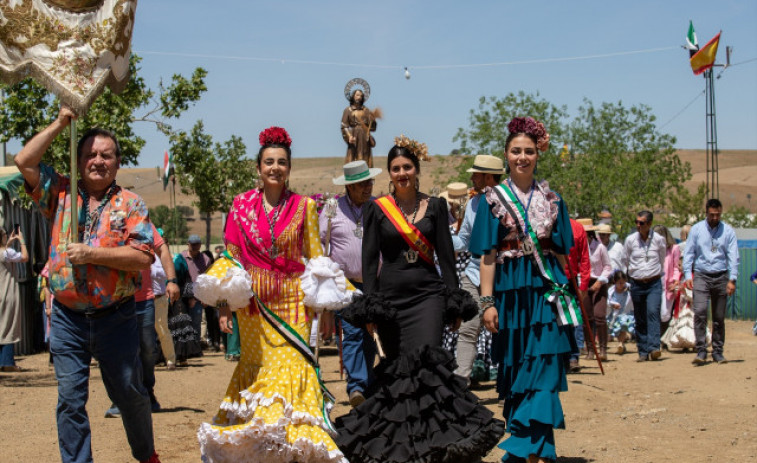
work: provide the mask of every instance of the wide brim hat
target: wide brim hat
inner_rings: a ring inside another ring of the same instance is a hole
[[[446,190],[438,196],[450,201],[461,201],[467,198],[468,192],[468,187],[465,183],[459,182],[454,182],[447,185]]]
[[[613,233],[612,228],[609,224],[601,224],[596,227],[596,233],[601,234],[611,234]]]
[[[577,218],[576,222],[582,225],[585,231],[594,231],[597,229],[596,225],[595,227],[591,218]]]
[[[333,184],[342,186],[357,183],[376,177],[382,172],[382,168],[369,168],[366,162],[362,160],[354,161],[348,163],[343,166],[343,175],[332,180]]]
[[[502,159],[498,157],[490,155],[476,155],[472,167],[466,170],[470,173],[499,174],[505,174],[504,164]]]

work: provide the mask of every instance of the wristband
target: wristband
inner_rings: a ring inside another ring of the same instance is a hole
[[[166,283],[173,283],[178,285],[178,281],[177,278],[171,278],[166,280]]]

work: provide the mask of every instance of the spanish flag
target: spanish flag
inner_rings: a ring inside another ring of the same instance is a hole
[[[690,58],[690,64],[695,75],[698,75],[711,68],[714,64],[719,43],[721,32],[720,32],[712,39]]]

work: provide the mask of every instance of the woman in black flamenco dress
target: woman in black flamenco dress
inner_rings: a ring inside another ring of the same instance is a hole
[[[447,324],[457,329],[461,319],[478,316],[476,303],[463,299],[458,287],[453,247],[449,231],[446,201],[418,192],[417,176],[420,170],[418,148],[424,146],[403,137],[397,138],[388,158],[388,168],[394,189],[394,194],[366,203],[364,207],[363,270],[365,296],[344,311],[345,317],[372,330],[377,328],[386,356],[376,368],[376,380],[366,393],[367,401],[336,420],[338,435],[336,442],[351,463],[396,463],[476,462],[497,444],[504,432],[504,423],[478,403],[478,398],[466,389],[466,380],[453,374],[456,367],[453,356],[441,347],[443,327]],[[442,275],[438,273],[432,262],[436,251]],[[409,242],[422,243],[411,247]]]

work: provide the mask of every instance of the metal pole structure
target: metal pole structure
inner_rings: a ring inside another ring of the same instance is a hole
[[[705,72],[706,89],[705,87],[706,99],[706,164],[707,174],[706,178],[707,198],[719,198],[718,152],[714,84],[714,73],[712,67]]]
[[[78,176],[77,153],[77,135],[76,120],[72,119],[70,121],[70,168],[71,174],[70,178],[71,198],[71,243],[78,243]],[[88,204],[83,204],[83,207],[87,208]]]

